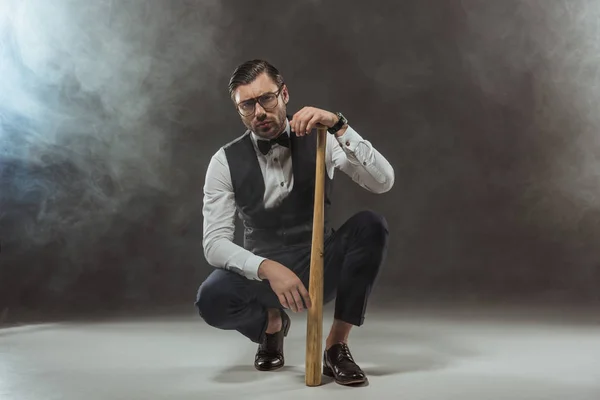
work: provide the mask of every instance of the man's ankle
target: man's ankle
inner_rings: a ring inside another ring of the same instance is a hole
[[[346,339],[331,339],[327,338],[325,348],[325,350],[329,350],[332,346],[337,344],[340,343],[348,344],[348,340]]]
[[[326,350],[327,350],[334,345],[340,343],[348,344],[348,339],[352,326],[351,324],[338,319],[335,319],[326,341]]]
[[[279,309],[268,309],[268,325],[266,331],[267,334],[273,334],[278,332],[281,331],[282,327],[282,322],[281,315]]]

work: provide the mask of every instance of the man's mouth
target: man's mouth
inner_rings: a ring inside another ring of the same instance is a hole
[[[262,128],[269,126],[272,123],[269,121],[263,121],[265,122],[261,122],[257,124],[257,127]]]

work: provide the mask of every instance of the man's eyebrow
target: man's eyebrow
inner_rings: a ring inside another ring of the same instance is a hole
[[[278,89],[274,89],[276,90],[268,90],[263,92],[257,96],[249,98],[245,100],[241,100],[240,103],[242,103],[246,101],[252,100],[262,96],[266,94],[269,94],[276,93]]]

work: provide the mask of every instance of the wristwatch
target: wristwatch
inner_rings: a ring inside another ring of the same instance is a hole
[[[339,119],[337,123],[332,127],[327,129],[330,134],[334,134],[338,132],[344,125],[348,123],[347,119],[345,118],[341,112],[336,112],[335,115],[337,115]]]

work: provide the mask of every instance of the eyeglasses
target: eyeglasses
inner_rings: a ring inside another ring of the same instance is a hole
[[[249,99],[242,102],[237,105],[238,112],[244,116],[249,116],[255,113],[257,101],[265,110],[270,110],[274,108],[278,105],[278,97],[283,87],[282,85],[277,92],[269,92],[262,95],[256,98]]]

